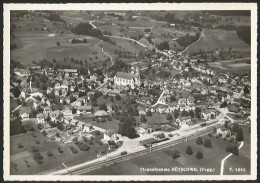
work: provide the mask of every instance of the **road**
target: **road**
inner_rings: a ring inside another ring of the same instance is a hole
[[[162,103],[160,101],[163,96],[166,92],[169,92],[169,90],[164,90],[161,94],[159,98],[155,104],[153,105],[152,106],[152,107],[157,106],[155,105]]]
[[[20,108],[22,105],[20,105],[16,107],[12,112],[12,113]],[[32,99],[32,96],[30,96],[26,98],[25,101],[26,102],[30,99]]]
[[[205,37],[204,31],[203,29],[198,40],[192,43],[186,47],[183,51],[179,52],[179,54],[181,54],[186,51],[189,47],[199,41],[201,41],[199,40],[203,37]]]
[[[100,168],[104,166],[108,166],[113,164],[116,163],[128,160],[132,158],[136,157],[150,153],[150,148],[145,148],[144,146],[140,146],[140,150],[129,154],[123,155],[117,154],[120,156],[115,156],[109,155],[98,158],[100,161],[93,163],[92,163],[87,166],[80,167],[72,169],[73,168],[68,168],[55,173],[53,174],[56,175],[64,175],[68,174],[77,175],[81,175],[93,170]],[[191,134],[184,137],[179,137],[177,138],[173,141],[166,141],[162,142],[159,144],[155,144],[151,149],[151,151],[157,151],[174,145],[179,144],[185,141],[197,138],[198,136],[202,136],[208,134],[212,129],[203,131],[199,132],[197,130],[195,134]]]
[[[220,175],[223,175],[224,173],[224,167],[227,159],[233,155],[231,152],[229,155],[227,155],[224,159],[223,158],[221,162]],[[244,143],[243,140],[238,148],[239,149],[241,149],[243,147]]]
[[[76,18],[74,17],[64,16],[63,15],[59,17],[64,18],[75,20],[76,20],[84,22],[88,22],[91,26],[92,24],[92,26],[95,30],[97,27],[92,23],[96,21],[93,21],[85,20],[81,18]]]
[[[103,46],[101,50],[106,56],[108,56],[109,57],[111,62],[111,66],[110,67],[114,65],[113,59],[108,53],[104,51]]]
[[[73,166],[68,168],[71,174],[80,174],[85,173],[92,170],[118,162],[126,160],[130,158],[139,156],[147,153],[147,149],[143,146],[138,143],[142,141],[153,137],[153,134],[148,134],[148,135],[141,137],[133,139],[129,139],[125,137],[123,145],[117,149],[117,150],[99,158]],[[219,115],[217,119],[210,120],[208,121],[209,125],[205,127],[201,127],[200,125],[193,126],[188,129],[181,129],[171,132],[156,132],[159,133],[165,133],[166,137],[169,133],[174,134],[182,134],[176,138],[176,136],[172,137],[169,141],[162,142],[158,144],[153,147],[153,151],[163,149],[190,139],[194,137],[195,138],[202,135],[202,133],[209,133],[215,126],[219,125],[220,121],[224,116],[225,114],[220,110],[221,114]],[[56,171],[50,173],[53,175],[68,174],[68,170],[66,169]],[[122,157],[121,152],[127,150],[128,154],[123,156]],[[217,111],[219,108],[216,107]]]
[[[145,45],[136,40],[130,38],[117,36],[103,35],[107,37],[122,39],[127,40],[129,40],[137,43],[143,47],[147,47]]]

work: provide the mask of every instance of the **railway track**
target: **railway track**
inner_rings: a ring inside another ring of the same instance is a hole
[[[105,160],[100,162],[97,162],[80,169],[71,170],[67,169],[69,170],[61,175],[64,175],[70,174],[73,175],[79,175],[84,174],[93,170],[97,169],[117,163],[128,160],[132,158],[147,154],[148,153],[150,153],[150,148],[146,148],[148,149],[140,150],[140,151],[129,154],[113,157],[109,157]],[[165,141],[165,143],[161,144],[155,144],[155,146],[151,148],[152,153],[154,151],[155,151],[170,147],[171,146],[184,142],[188,140],[191,140],[198,137],[198,136],[202,136],[208,134],[212,129],[208,129],[197,132],[196,134],[194,134],[190,135],[186,137],[181,137],[181,138],[174,141],[170,141],[170,142]]]

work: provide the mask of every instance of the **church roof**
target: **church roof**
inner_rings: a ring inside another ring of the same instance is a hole
[[[118,72],[117,71],[116,77],[119,78],[130,80],[136,78],[138,78],[138,75],[130,73]]]

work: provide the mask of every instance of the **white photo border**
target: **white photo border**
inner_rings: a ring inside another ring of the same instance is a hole
[[[3,170],[4,180],[13,181],[17,180],[18,181],[32,180],[37,181],[79,181],[83,180],[94,181],[107,181],[111,180],[116,181],[125,181],[148,180],[152,181],[173,180],[256,180],[257,174],[257,4],[255,3],[87,3],[83,4],[79,3],[57,4],[32,4],[28,3],[20,4],[10,4],[4,3],[3,8],[4,25],[3,44],[3,61],[4,105],[4,122],[3,120],[4,127],[4,151]],[[10,175],[10,125],[9,127],[10,121],[10,10],[251,10],[251,174],[249,175],[171,175],[151,175],[147,176],[135,175],[123,175],[104,176],[86,175],[82,176],[74,175],[64,175],[60,176],[58,175]]]

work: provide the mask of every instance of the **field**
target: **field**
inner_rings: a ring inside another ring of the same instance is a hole
[[[249,130],[250,127],[243,127],[244,139],[244,143],[243,147],[239,150],[239,156],[232,156],[227,160],[226,165],[224,170],[224,174],[232,175],[239,174],[250,174],[251,168],[250,170],[251,164],[250,166],[251,148],[251,140]],[[245,170],[246,171],[235,171],[235,168],[241,168]],[[229,171],[229,167],[233,169],[233,171]]]
[[[100,40],[92,37],[87,37],[87,42],[89,43],[83,44],[70,44],[67,40],[77,37],[72,34],[68,34],[64,36],[57,35],[53,37],[48,37],[48,34],[25,34],[21,35],[17,34],[16,36],[20,41],[22,46],[18,49],[11,51],[11,59],[22,61],[25,64],[31,64],[33,60],[38,61],[44,59],[50,60],[54,59],[58,60],[62,60],[66,57],[70,58],[72,57],[76,60],[81,60],[85,61],[86,59],[91,62],[91,58],[93,62],[101,60],[104,60],[108,57],[102,53],[100,48],[93,46]],[[56,41],[59,41],[61,45],[56,47]],[[94,55],[93,52],[98,52]]]
[[[178,144],[172,147],[158,151],[157,151],[141,156],[119,163],[113,165],[89,172],[88,174],[91,175],[138,175],[142,174],[155,175],[163,175],[167,174],[176,175],[199,174],[214,175],[220,175],[220,168],[221,160],[228,154],[225,150],[228,145],[233,144],[222,139],[217,139],[214,137],[211,138],[206,136],[202,139],[210,138],[212,142],[212,148],[207,148],[196,144],[194,140],[188,141],[184,143]],[[147,172],[141,171],[141,168],[169,168],[170,170],[175,167],[180,168],[211,168],[215,171],[211,172],[203,172],[205,171],[197,172],[187,172],[169,171],[159,172],[161,171],[153,172]],[[181,157],[174,160],[172,157],[173,150],[180,150]],[[188,156],[185,151],[188,145],[192,146],[193,154]],[[198,151],[201,151],[203,154],[203,159],[198,160],[195,156]],[[218,154],[218,156],[215,155]]]
[[[60,145],[56,142],[52,141],[47,137],[42,135],[38,130],[33,132],[37,137],[33,137],[31,131],[24,134],[13,136],[11,136],[10,142],[11,164],[11,174],[17,174],[15,175],[24,174],[35,174],[40,172],[49,171],[53,169],[63,169],[62,162],[68,166],[74,165],[79,163],[85,161],[91,160],[96,158],[96,151],[102,150],[106,148],[106,145],[100,145],[94,141],[94,145],[89,145],[91,150],[84,152],[86,151],[81,151],[74,145]],[[43,157],[43,163],[39,164],[33,159],[31,151],[31,146],[35,146]],[[79,151],[74,155],[70,149],[71,146],[72,146]],[[58,153],[57,147],[61,147],[64,153]],[[103,138],[102,134],[96,137],[97,140]],[[23,147],[18,148],[17,143],[21,143]],[[47,152],[51,150],[52,156],[48,156]],[[36,144],[36,140],[40,142],[39,144]]]
[[[197,52],[201,49],[203,51],[213,51],[217,49],[227,49],[230,47],[231,47],[233,51],[250,52],[250,46],[245,43],[237,37],[236,33],[234,31],[216,30],[215,30],[208,29],[204,30],[204,35],[200,40],[188,47],[188,49],[184,52],[190,52],[188,53]]]
[[[214,62],[210,63],[210,67],[221,70],[222,71],[227,71],[237,73],[242,73],[249,72],[251,67],[251,63],[250,59],[242,59],[240,60],[236,60],[220,62]]]
[[[13,98],[10,98],[10,108],[13,109],[14,109],[19,106],[17,103],[18,100]]]

